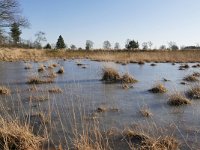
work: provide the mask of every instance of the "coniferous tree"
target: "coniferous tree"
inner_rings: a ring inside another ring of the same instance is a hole
[[[21,31],[18,24],[17,23],[13,23],[11,26],[11,30],[10,28],[11,32],[11,36],[14,43],[15,44],[17,44],[20,40],[20,36],[22,32]]]
[[[48,42],[47,45],[43,48],[46,49],[51,49],[52,48],[50,44]]]
[[[56,46],[57,49],[61,49],[66,48],[66,47],[63,37],[60,35],[57,41]]]

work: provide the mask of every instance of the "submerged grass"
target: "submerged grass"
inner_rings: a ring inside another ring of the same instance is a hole
[[[185,77],[184,78],[183,80],[190,82],[195,82],[200,80],[195,76],[193,75],[189,75]]]

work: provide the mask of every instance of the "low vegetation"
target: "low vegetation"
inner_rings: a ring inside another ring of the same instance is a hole
[[[111,82],[117,82],[121,81],[121,77],[117,70],[113,68],[109,67],[104,67],[102,70],[102,81]]]
[[[194,85],[196,86],[191,87],[189,91],[187,91],[187,95],[191,98],[194,99],[200,99],[200,86],[198,85]]]
[[[64,74],[64,68],[62,66],[57,72],[57,74]]]
[[[0,86],[0,95],[7,95],[11,93],[10,89],[8,89],[8,88],[4,86]]]
[[[193,75],[189,75],[185,77],[184,78],[183,80],[190,82],[195,82],[200,80],[195,76]]]
[[[34,135],[31,131],[28,125],[21,125],[21,124],[15,121],[9,122],[1,118],[0,121],[0,149],[5,150],[39,150],[44,139],[42,137]]]
[[[24,49],[10,48],[12,49],[5,48],[1,48],[0,51],[0,60],[5,61],[15,61],[24,60],[41,61],[58,58],[64,59],[63,58],[67,59],[78,58],[76,59],[83,58],[87,58],[92,60],[105,61],[114,61],[114,62],[118,61],[125,62],[123,61],[130,62],[182,62],[199,62],[200,60],[200,54],[198,50],[170,51],[164,50],[166,51],[137,51],[131,50],[112,51],[106,50],[108,51],[101,50],[89,51],[79,50],[73,51],[71,50],[67,51],[61,50],[57,51],[53,50],[44,50],[28,49]]]
[[[159,84],[155,85],[152,89],[148,90],[153,93],[163,93],[167,92],[167,89],[163,86],[165,85]]]
[[[131,149],[149,150],[178,150],[180,144],[177,139],[176,139],[172,136],[166,136],[162,135],[161,137],[157,138],[151,136],[140,131],[139,131],[134,130],[128,129],[123,132],[124,137],[126,138],[129,143]]]
[[[136,83],[137,81],[138,80],[134,79],[134,77],[127,73],[125,73],[125,74],[121,76],[117,70],[113,68],[109,67],[105,67],[101,70],[103,70],[102,73],[102,81],[117,83],[122,83],[124,85],[131,83]]]
[[[171,95],[168,101],[168,104],[172,106],[178,106],[182,105],[191,104],[191,101],[188,99],[183,95],[179,93],[178,93]]]
[[[31,76],[27,82],[29,84],[39,84],[52,83],[54,82],[53,78],[48,78],[44,79],[37,76],[33,76],[32,78]]]
[[[62,89],[56,86],[48,90],[49,93],[62,93],[63,92]]]

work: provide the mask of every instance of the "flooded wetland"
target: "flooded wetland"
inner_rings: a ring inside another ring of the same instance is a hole
[[[15,120],[21,124],[26,124],[35,136],[41,137],[42,149],[142,149],[199,149],[200,129],[199,119],[200,113],[199,109],[200,105],[200,83],[199,85],[200,76],[199,63],[190,63],[186,64],[182,63],[143,63],[145,64],[137,63],[122,64],[111,62],[103,62],[91,61],[86,59],[78,60],[64,60],[60,59],[43,62],[1,62],[0,65],[1,72],[0,76],[1,86],[0,90],[1,108],[1,115],[8,120]]]

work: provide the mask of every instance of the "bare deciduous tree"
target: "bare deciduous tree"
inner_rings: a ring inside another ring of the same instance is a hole
[[[0,27],[11,27],[9,26],[15,22],[16,23],[20,26],[24,27],[28,27],[29,25],[28,20],[24,17],[23,17],[21,13],[20,6],[17,0],[0,0]]]
[[[111,43],[107,40],[108,41],[104,41],[103,44],[103,48],[106,49],[110,49],[111,47]]]
[[[114,49],[120,49],[120,45],[117,41],[114,46]]]

